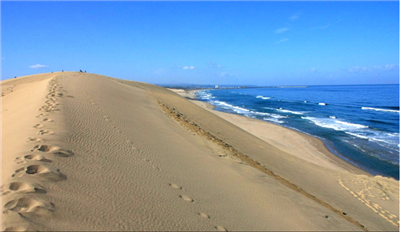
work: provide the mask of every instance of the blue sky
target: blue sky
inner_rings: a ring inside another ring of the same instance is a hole
[[[2,79],[39,73],[64,70],[71,71],[82,70],[118,78],[162,84],[190,83],[201,84],[305,85],[338,84],[378,84],[399,83],[399,2],[269,2],[117,2],[15,2],[1,1],[1,47]]]

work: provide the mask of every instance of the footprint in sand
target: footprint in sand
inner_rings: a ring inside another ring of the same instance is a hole
[[[45,101],[46,104],[49,104],[56,103],[56,99],[52,98],[50,98],[50,99]]]
[[[49,112],[53,111],[53,108],[48,106],[44,106],[39,109],[39,110],[43,112]]]
[[[24,231],[22,232],[28,231],[32,231],[27,229],[27,228],[20,226],[14,226],[12,227],[6,227],[4,231],[6,232],[11,231]]]
[[[188,202],[193,202],[195,201],[191,198],[185,195],[180,195],[179,197],[185,201]]]
[[[50,111],[48,106],[44,105],[46,106],[41,106],[43,107],[39,108],[39,111],[45,112],[49,112]]]
[[[29,218],[42,217],[44,217],[51,216],[53,211],[55,210],[55,206],[53,203],[42,200],[37,200],[29,198],[24,197],[14,200],[10,201],[4,205],[4,209],[3,213],[7,213],[10,211],[16,212],[20,214],[21,216]]]
[[[204,213],[198,213],[198,215],[205,219],[210,219],[210,216]]]
[[[48,96],[48,98],[54,97],[52,98],[57,97],[63,97],[63,93],[50,93],[46,96]]]
[[[62,149],[61,148],[57,146],[45,145],[37,145],[30,151],[36,151],[52,153],[52,154],[57,155],[63,157],[69,157],[74,155],[74,153],[73,152],[68,150]]]
[[[11,176],[14,177],[21,177],[23,175],[25,168],[20,168],[16,170],[15,169],[15,173]]]
[[[53,120],[49,118],[46,118],[41,121],[43,122],[53,122]]]
[[[215,229],[218,231],[229,231],[227,229],[223,227],[218,225],[219,226],[215,226]]]
[[[46,104],[51,107],[56,107],[54,106],[60,105],[58,103],[54,102],[50,102],[46,103]]]
[[[48,100],[45,101],[45,103],[53,102],[54,104],[57,100],[58,99],[51,97],[49,97]]]
[[[27,142],[41,142],[42,140],[43,139],[33,137],[29,137],[27,140]]]
[[[46,158],[40,155],[36,155],[30,154],[32,155],[28,155],[21,157],[17,157],[15,160],[16,163],[19,164],[23,163],[27,163],[27,161],[36,161],[45,162],[49,163],[53,161],[51,160]]]
[[[36,193],[45,194],[46,192],[46,190],[41,186],[37,184],[21,182],[11,182],[11,183],[4,185],[1,186],[1,191],[2,195],[6,195],[10,193],[20,193],[24,194],[29,193]]]
[[[33,127],[38,129],[43,127],[43,124],[37,124],[34,126]]]
[[[169,183],[169,186],[175,189],[182,190],[183,188],[175,184],[171,183]]]
[[[37,116],[36,117],[36,118],[40,118],[48,115],[49,114],[44,114],[42,113]]]
[[[50,135],[54,134],[54,132],[47,130],[41,129],[43,130],[38,130],[40,131],[36,134],[41,135]]]
[[[65,180],[66,178],[67,177],[63,174],[57,169],[57,170],[41,165],[32,165],[22,168],[16,170],[12,177],[20,177],[24,175],[29,175],[36,176],[43,179],[50,181],[56,181],[54,182]]]

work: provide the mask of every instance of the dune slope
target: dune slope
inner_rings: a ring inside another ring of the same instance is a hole
[[[168,90],[154,85],[121,80],[100,75],[67,72],[29,76],[2,82],[1,113],[2,121],[2,217],[1,230],[200,230],[398,230],[398,181],[381,177],[372,177],[320,166],[289,154]]]

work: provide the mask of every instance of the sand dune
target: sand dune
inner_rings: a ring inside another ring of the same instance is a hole
[[[214,113],[188,100],[169,90],[149,84],[122,80],[99,75],[71,72],[27,76],[2,82],[1,112],[2,134],[1,138],[2,166],[2,209],[1,230],[51,230],[55,231],[86,230],[243,230],[344,230],[349,231],[372,230],[398,230],[399,210],[398,180],[368,175],[335,158],[317,141],[285,129],[263,124],[265,137],[249,126],[259,126],[256,121]]]

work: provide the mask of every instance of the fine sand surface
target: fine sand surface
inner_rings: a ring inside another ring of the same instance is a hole
[[[319,141],[280,127],[269,125],[260,131],[258,121],[212,112],[167,89],[149,84],[122,80],[99,75],[73,72],[65,72],[21,77],[1,82],[1,174],[2,180],[1,193],[2,207],[1,230],[50,230],[54,231],[89,230],[208,230],[300,230],[391,231],[398,230],[399,221],[399,183],[395,180],[378,176],[373,177],[333,157]]]

